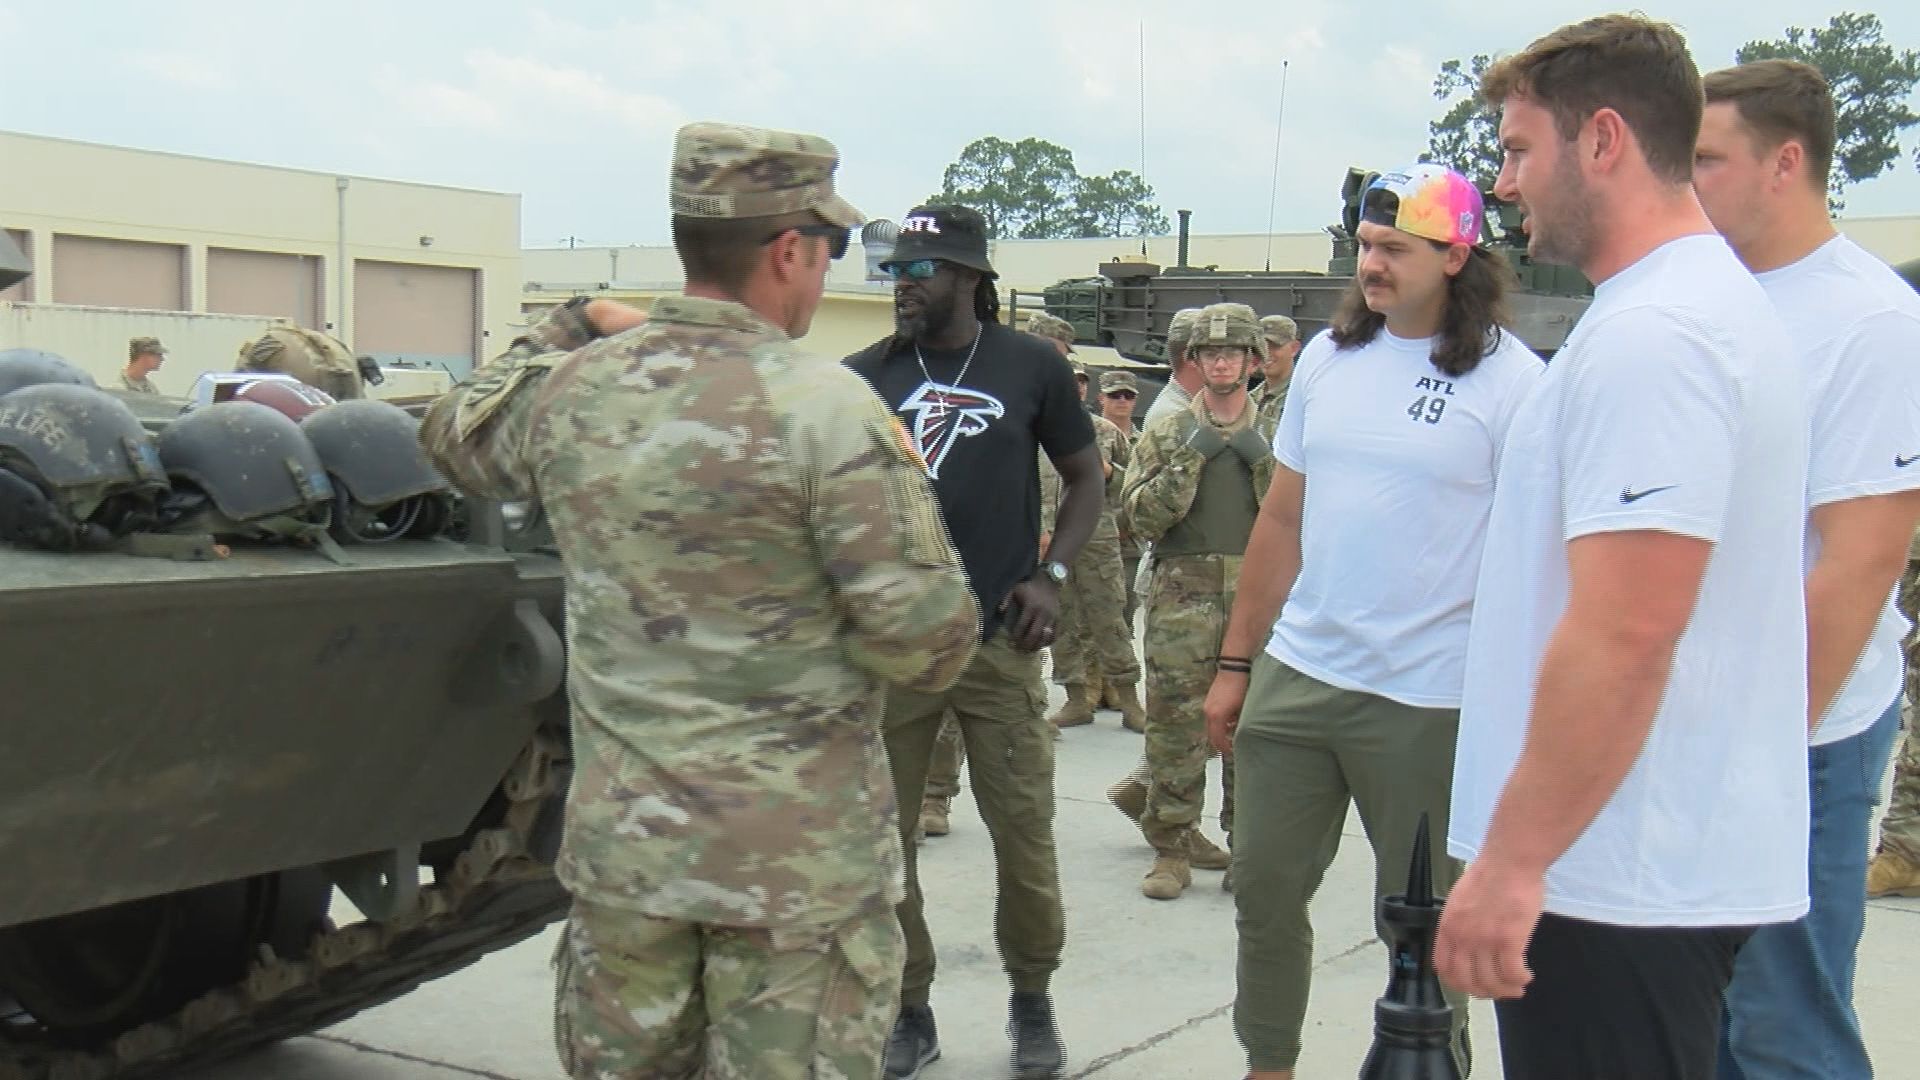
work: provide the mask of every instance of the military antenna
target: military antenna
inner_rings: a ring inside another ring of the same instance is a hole
[[[1138,74],[1139,100],[1140,173],[1142,184],[1147,185],[1146,140],[1145,46],[1145,36],[1144,19],[1139,24]],[[1144,257],[1148,255],[1148,240],[1144,229],[1142,229],[1140,239],[1140,254]]]
[[[1286,95],[1287,76],[1289,61],[1283,59],[1282,68],[1282,79],[1279,103],[1279,113],[1276,125],[1275,145],[1270,193],[1269,218],[1267,229],[1266,244],[1265,271],[1272,271],[1271,248],[1274,229],[1274,217],[1277,200],[1277,188]]]

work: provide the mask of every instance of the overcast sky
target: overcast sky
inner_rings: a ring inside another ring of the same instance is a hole
[[[842,149],[842,192],[872,216],[894,216],[938,189],[943,168],[975,137],[1042,137],[1072,149],[1082,173],[1141,168],[1139,34],[1146,29],[1146,174],[1167,211],[1189,207],[1200,233],[1267,229],[1283,60],[1289,60],[1275,228],[1313,230],[1336,219],[1338,185],[1349,163],[1387,169],[1415,158],[1439,109],[1429,90],[1439,62],[1478,51],[1513,52],[1552,27],[1607,9],[1587,2],[1532,0],[1519,16],[1494,14],[1520,6],[1483,0],[1256,0],[1196,3],[804,0],[675,2],[425,2],[173,0],[167,3],[0,1],[0,128],[166,151],[522,193],[526,245],[658,243],[666,239],[665,178],[673,129],[689,119],[719,119],[824,133]],[[1920,4],[1852,5],[1766,0],[1643,0],[1642,9],[1682,26],[1704,71],[1727,64],[1740,43],[1797,25],[1823,25],[1835,10],[1878,11],[1894,45],[1920,49]],[[1910,159],[1920,131],[1910,130],[1900,169],[1850,191],[1849,214],[1920,213],[1920,177]]]

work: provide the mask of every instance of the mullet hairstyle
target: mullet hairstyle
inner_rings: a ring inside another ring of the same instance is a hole
[[[1484,74],[1479,91],[1484,102],[1497,112],[1509,98],[1522,98],[1550,112],[1561,141],[1571,143],[1587,120],[1602,108],[1615,110],[1633,132],[1654,175],[1674,185],[1688,183],[1704,105],[1699,73],[1681,35],[1673,26],[1633,15],[1611,14],[1562,27],[1533,42],[1524,52],[1498,61]]]
[[[1828,187],[1836,139],[1835,103],[1828,82],[1818,69],[1799,61],[1769,58],[1709,73],[1702,81],[1707,104],[1731,102],[1748,131],[1755,154],[1766,154],[1793,140],[1799,143],[1804,151],[1808,180],[1823,195]]]
[[[1447,295],[1437,342],[1430,359],[1436,369],[1449,376],[1458,378],[1472,371],[1486,355],[1498,347],[1512,320],[1509,299],[1516,277],[1506,261],[1474,246],[1461,270],[1448,278]],[[1386,316],[1367,307],[1357,274],[1345,290],[1329,331],[1335,346],[1344,349],[1370,344],[1385,326]],[[1445,251],[1449,245],[1428,239],[1437,250]]]

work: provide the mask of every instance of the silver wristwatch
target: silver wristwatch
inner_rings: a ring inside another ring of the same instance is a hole
[[[1066,564],[1056,561],[1045,561],[1040,564],[1039,570],[1057,586],[1064,585],[1069,578],[1070,570]]]

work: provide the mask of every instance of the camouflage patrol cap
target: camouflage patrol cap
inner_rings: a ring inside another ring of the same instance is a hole
[[[1176,348],[1184,348],[1188,342],[1194,322],[1203,309],[1195,307],[1181,309],[1174,314],[1170,320],[1168,332],[1168,347],[1170,352]]]
[[[770,217],[810,210],[832,224],[850,229],[866,221],[862,213],[835,193],[833,178],[840,159],[835,145],[820,136],[713,122],[698,122],[683,126],[676,134],[670,180],[671,213],[684,217],[718,219]]]
[[[1068,357],[1069,361],[1070,367],[1076,377],[1083,380],[1090,379],[1090,374],[1084,362],[1077,358],[1073,357]]]
[[[1260,325],[1263,336],[1269,344],[1283,345],[1297,340],[1299,332],[1295,320],[1283,315],[1270,315],[1260,319]]]
[[[1029,318],[1026,328],[1029,333],[1066,344],[1070,351],[1074,340],[1073,327],[1065,320],[1045,312],[1036,312]]]
[[[145,355],[166,355],[168,351],[157,337],[147,336],[131,338],[129,344],[129,360]]]
[[[1126,391],[1138,394],[1138,381],[1131,372],[1123,370],[1110,370],[1103,373],[1100,379],[1100,390],[1103,395],[1120,391]]]
[[[1235,346],[1255,348],[1261,344],[1262,332],[1259,320],[1252,308],[1245,304],[1226,302],[1213,304],[1203,308],[1195,321],[1188,342],[1189,349],[1210,346]]]

